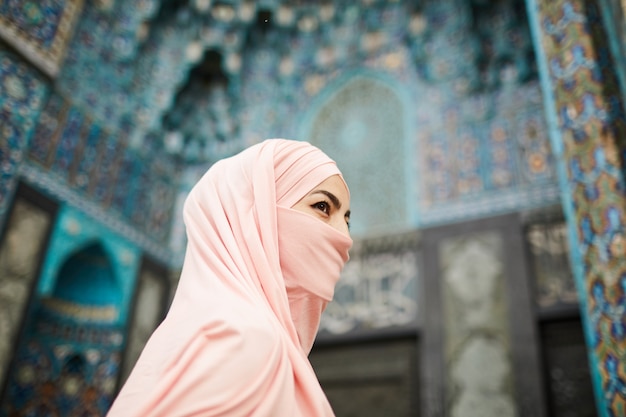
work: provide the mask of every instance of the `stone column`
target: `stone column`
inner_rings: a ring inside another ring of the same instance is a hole
[[[626,201],[622,150],[626,139],[623,106],[611,56],[598,5],[592,0],[526,0],[529,17],[535,43],[554,155],[557,161],[562,200],[570,237],[572,265],[580,297],[581,311],[587,340],[598,413],[603,417],[623,415],[626,411],[626,296],[625,216]]]

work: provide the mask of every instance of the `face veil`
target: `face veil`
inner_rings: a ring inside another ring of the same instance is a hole
[[[352,244],[352,240],[330,226],[322,223],[308,214],[278,206],[279,257],[292,319],[303,351],[308,355],[312,347],[319,325],[321,316],[327,304],[332,300],[336,283],[339,279],[342,268],[349,258],[348,252]]]
[[[214,164],[190,192],[183,210],[188,240],[187,250],[178,287],[168,315],[151,337],[108,416],[176,416],[180,415],[217,416],[329,416],[333,413],[306,357],[319,324],[319,316],[330,299],[352,242],[349,238],[313,217],[290,208],[307,193],[331,175],[341,175],[335,163],[317,148],[307,143],[280,139],[270,139]]]

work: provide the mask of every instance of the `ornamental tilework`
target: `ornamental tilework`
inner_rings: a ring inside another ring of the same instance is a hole
[[[118,137],[111,135],[102,136],[98,148],[99,158],[94,161],[94,167],[91,173],[92,174],[89,192],[95,201],[107,208],[110,204],[112,189],[120,178],[118,180],[118,173],[119,159],[126,146],[122,141],[118,141]]]
[[[100,126],[93,124],[83,139],[82,152],[82,157],[76,162],[77,170],[74,184],[80,192],[87,194],[94,177],[93,173],[96,164],[92,163],[98,159],[99,144],[105,140],[106,134]]]
[[[415,144],[420,182],[416,191],[418,224],[428,224],[448,221],[473,215],[511,209],[515,207],[530,207],[558,203],[558,194],[552,164],[546,124],[543,115],[542,101],[538,83],[519,84],[514,81],[523,70],[512,67],[504,67],[501,88],[471,95],[459,94],[451,75],[432,85],[423,83],[411,76],[414,63],[403,64],[404,50],[396,45],[394,53],[370,54],[364,62],[375,72],[388,74],[392,79],[407,82],[398,88],[410,91],[414,109]],[[336,71],[318,76],[309,75],[305,86],[310,83],[312,92],[325,91],[331,88],[333,79],[342,73]],[[445,22],[445,13],[454,14],[457,10],[442,5],[426,15],[426,21]],[[272,120],[265,117],[261,123],[252,123],[255,129],[263,130],[263,121]],[[473,196],[469,202],[458,197],[466,194]],[[507,191],[507,197],[494,192],[503,189]],[[297,120],[297,117],[283,117],[276,120]],[[451,31],[458,31],[458,25],[452,25]],[[449,36],[444,27],[442,37]],[[257,92],[256,97],[264,96],[261,92]],[[467,204],[475,206],[468,211]],[[307,105],[308,100],[300,100]]]
[[[515,176],[517,170],[512,156],[511,147],[511,133],[506,123],[499,119],[494,121],[492,125],[488,127],[485,136],[487,144],[486,149],[488,150],[486,155],[487,163],[491,168],[486,179],[486,188],[490,188],[496,190],[510,187],[518,182]]]
[[[27,337],[14,362],[11,377],[0,414],[4,417],[18,414],[26,416],[47,415],[84,415],[95,416],[104,415],[113,401],[117,376],[119,371],[123,336],[122,329],[104,323],[88,324],[62,317],[42,307],[36,318],[36,325]]]
[[[16,0],[1,0],[0,5],[0,37],[17,49],[21,51],[42,70],[51,76],[55,76],[59,69],[72,33],[73,26],[82,9],[83,0],[44,0],[36,2],[27,2]]]
[[[151,149],[138,151],[129,147],[127,137],[122,133],[115,134],[95,122],[81,109],[56,92],[50,97],[35,130],[34,137],[30,144],[29,153],[30,160],[46,171],[55,180],[44,183],[52,185],[43,187],[54,194],[64,193],[61,188],[68,187],[74,189],[87,200],[103,209],[111,209],[114,214],[158,241],[165,242],[169,232],[171,212],[174,202],[166,199],[155,205],[153,218],[145,215],[152,210],[147,195],[158,189],[160,197],[174,194],[177,185],[174,164],[166,158],[150,158]],[[158,182],[159,186],[151,189],[150,184]],[[137,182],[145,186],[141,188],[134,187]],[[146,163],[151,159],[155,159],[157,163]]]
[[[532,77],[532,63],[506,56],[505,47],[499,43],[490,63],[489,77],[473,72],[477,67],[470,65],[482,42],[509,37],[521,50],[529,51],[529,35],[519,16],[513,16],[508,7],[498,8],[482,18],[485,22],[499,22],[493,32],[476,35],[470,22],[470,10],[449,2],[428,3],[420,13],[422,29],[407,33],[406,20],[399,17],[393,5],[386,12],[384,36],[377,40],[366,35],[362,44],[332,25],[319,32],[295,37],[290,41],[295,51],[285,56],[269,37],[245,55],[243,76],[246,81],[242,91],[241,136],[254,142],[277,133],[311,140],[310,123],[341,90],[351,77],[369,76],[387,81],[407,109],[413,109],[406,119],[405,136],[399,141],[407,152],[403,163],[418,175],[408,191],[390,176],[385,182],[400,186],[398,192],[410,196],[412,212],[407,227],[423,226],[517,209],[557,204],[559,198],[539,85]],[[333,48],[339,49],[342,43],[357,43],[340,56],[332,52],[334,59],[326,66],[297,53],[323,43],[330,27],[337,31]],[[423,45],[425,55],[416,54],[415,49],[391,40],[402,33],[414,37],[411,41]],[[379,14],[358,10],[365,22],[380,22]],[[496,65],[499,55],[508,64]],[[273,88],[277,84],[284,87],[284,93]],[[377,161],[377,166],[384,166],[386,161]],[[468,45],[457,45],[460,38]],[[420,68],[427,68],[427,74],[422,74]],[[349,159],[359,159],[353,153]]]
[[[185,54],[186,46],[191,40],[191,31],[182,21],[177,28],[169,20],[172,16],[156,16],[157,2],[153,0],[134,0],[116,3],[109,8],[93,4],[87,5],[84,15],[78,25],[62,73],[59,78],[59,90],[69,96],[81,107],[88,108],[91,116],[101,125],[115,132],[125,120],[131,118],[134,122],[128,126],[133,130],[125,133],[140,140],[151,130],[159,130],[161,113],[171,104],[171,99],[185,76],[190,64]]]
[[[372,8],[348,7],[314,31],[288,30],[280,26],[250,37],[240,55],[241,70],[234,73],[227,54],[242,47],[242,21],[229,28],[222,26],[208,27],[195,15],[184,12],[168,15],[157,12],[153,1],[87,4],[58,82],[58,92],[73,99],[71,103],[55,96],[32,144],[31,158],[60,175],[84,194],[92,196],[105,207],[112,204],[125,217],[146,230],[155,230],[145,216],[133,215],[149,205],[149,199],[140,195],[127,202],[118,186],[108,189],[97,177],[92,163],[103,150],[94,143],[117,141],[122,131],[130,148],[172,152],[184,145],[182,159],[205,158],[209,163],[269,136],[307,138],[305,123],[350,77],[364,73],[385,79],[398,91],[405,114],[404,146],[407,181],[398,192],[408,195],[410,211],[405,226],[427,225],[495,212],[555,203],[557,198],[537,85],[528,74],[528,58],[506,56],[508,38],[521,51],[529,52],[523,16],[510,13],[513,6],[486,8],[478,15],[486,28],[495,25],[491,33],[477,31],[469,18],[475,11],[469,6],[458,9],[455,2],[433,2],[416,9],[400,2],[379,4]],[[222,68],[229,80],[228,88],[211,95],[209,118],[204,106],[192,106],[188,121],[203,122],[198,138],[183,145],[168,140],[160,120],[191,67],[208,47],[223,54]],[[140,175],[140,168],[130,170],[125,152],[109,155],[113,167]],[[496,39],[485,74],[477,70],[476,61]],[[200,24],[201,44],[195,44],[189,34]],[[461,55],[440,45],[460,48]],[[43,151],[48,144],[57,154]],[[495,120],[502,120],[502,126],[492,126]],[[201,51],[193,57],[194,44]],[[157,221],[167,229],[167,220]]]
[[[480,140],[481,137],[475,129],[464,129],[458,132],[459,145],[454,151],[454,160],[458,161],[457,170],[457,174],[454,186],[458,193],[459,197],[470,194],[474,194],[482,191],[481,158],[480,151],[481,147]]]
[[[69,180],[70,170],[76,157],[76,153],[80,139],[82,130],[83,120],[82,114],[75,108],[70,108],[66,116],[65,124],[60,133],[59,139],[55,148],[53,163],[51,170],[61,176],[67,181]]]
[[[497,6],[482,7],[450,1],[425,3],[417,7],[404,2],[380,2],[368,8],[352,5],[334,9],[329,17],[314,7],[304,13],[321,13],[315,27],[308,29],[295,21],[286,21],[276,13],[276,21],[266,28],[251,24],[256,6],[233,5],[237,12],[233,21],[223,22],[210,13],[198,13],[193,4],[176,10],[158,9],[152,0],[87,4],[57,84],[60,93],[72,98],[72,105],[84,111],[91,120],[116,137],[123,131],[129,146],[137,149],[157,145],[158,150],[195,163],[212,162],[270,136],[308,138],[307,124],[326,102],[352,76],[367,74],[387,80],[397,92],[405,110],[403,143],[407,180],[399,183],[397,192],[408,196],[410,211],[404,226],[411,227],[456,220],[469,216],[486,215],[519,207],[532,207],[556,203],[558,198],[551,165],[538,85],[533,80],[532,49],[523,11],[511,0]],[[182,104],[176,95],[193,65],[201,66],[204,52],[215,52],[221,56],[220,68],[227,80],[227,88],[193,89],[189,111],[167,110]],[[85,184],[84,164],[69,172],[70,179],[93,193],[93,184]],[[120,195],[97,186],[98,200],[120,202]],[[164,123],[164,115],[181,122]],[[533,127],[521,131],[516,128],[532,123]],[[137,196],[138,207],[147,199]],[[473,206],[469,211],[462,208],[471,202]],[[502,126],[491,125],[501,119]]]
[[[148,232],[160,241],[166,242],[169,237],[171,222],[171,215],[176,196],[174,190],[167,181],[161,180],[153,181],[152,189],[147,193],[149,200],[148,206],[149,210],[147,218],[147,222],[145,227]]]
[[[558,203],[558,191],[547,130],[547,125],[542,113],[541,96],[538,83],[533,81],[516,86],[515,90],[506,87],[491,93],[482,93],[468,97],[458,97],[455,93],[434,95],[434,103],[419,103],[416,109],[419,113],[416,137],[418,168],[421,179],[417,205],[421,224],[439,223],[474,215],[487,214],[524,207],[528,208]],[[430,90],[426,91],[422,96],[431,97]],[[435,103],[440,107],[427,106]]]
[[[67,104],[63,98],[56,94],[51,94],[41,114],[30,142],[28,154],[29,158],[37,162],[43,166],[49,167],[52,162],[52,160],[60,132],[60,127],[64,122],[67,110]]]
[[[132,295],[133,282],[140,255],[132,245],[77,211],[65,208],[54,231],[42,273],[26,325],[24,340],[13,362],[0,416],[21,415],[104,415],[110,406],[115,391],[125,330],[120,325],[128,318],[128,305]],[[105,256],[92,256],[76,255],[76,250],[89,245],[98,239],[107,253],[112,255],[110,268]],[[121,295],[117,304],[109,304],[111,290]],[[88,298],[76,303],[73,297],[83,297],[81,291],[90,293]],[[85,271],[93,272],[91,279],[83,279]],[[68,277],[73,272],[74,279]]]
[[[624,127],[624,113],[618,97],[619,92],[608,51],[602,45],[606,45],[598,11],[593,3],[579,1],[539,2],[538,13],[540,20],[541,41],[544,47],[560,137],[563,158],[564,162],[563,179],[570,193],[567,197],[571,206],[571,216],[567,219],[575,239],[579,265],[579,292],[585,296],[588,316],[588,339],[599,368],[594,370],[602,395],[599,401],[601,416],[622,416],[626,410],[626,344],[624,301],[626,269],[624,225],[626,220],[624,209],[626,205],[623,168],[619,149],[623,149]]]
[[[44,100],[48,90],[48,86],[42,77],[0,45],[0,107],[0,224],[8,208],[7,205],[14,191],[16,171],[23,159],[25,149]]]
[[[123,151],[117,178],[124,179],[113,184],[112,205],[118,208],[124,218],[130,218],[133,211],[134,203],[134,198],[128,196],[133,196],[137,194],[138,181],[135,179],[139,176],[137,172],[141,166],[135,162],[135,156],[128,148]]]

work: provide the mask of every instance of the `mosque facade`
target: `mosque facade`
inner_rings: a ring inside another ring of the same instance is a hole
[[[338,416],[617,417],[626,415],[626,189],[625,177],[626,3],[615,0],[293,0],[0,0],[0,416],[104,416],[147,340],[166,312],[182,265],[186,243],[181,211],[187,192],[212,164],[266,138],[281,137],[310,141],[336,160],[351,188],[354,248],[326,312],[310,360]]]

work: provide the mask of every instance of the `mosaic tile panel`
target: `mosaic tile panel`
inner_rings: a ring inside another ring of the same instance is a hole
[[[14,191],[16,170],[24,158],[24,152],[45,98],[48,92],[48,85],[42,77],[0,44],[0,225],[7,210],[7,205]]]
[[[63,317],[59,317],[44,310],[35,317],[35,325],[28,336],[14,363],[12,376],[0,410],[1,416],[24,415],[79,415],[100,416],[105,415],[114,398],[117,376],[119,371],[123,333],[120,328],[104,324],[90,325]]]
[[[411,96],[403,103],[408,112],[406,145],[407,155],[417,154],[419,159],[405,158],[406,172],[415,183],[408,186],[409,226],[436,224],[522,208],[558,203],[558,188],[554,179],[539,87],[533,80],[532,47],[520,1],[507,1],[495,6],[464,6],[460,10],[455,2],[431,2],[417,8],[401,2],[381,2],[364,9],[356,5],[334,10],[335,18],[320,21],[315,30],[308,31],[281,23],[251,37],[247,44],[237,40],[248,23],[235,19],[228,25],[211,26],[205,21],[183,13],[180,22],[153,20],[150,25],[151,33],[139,52],[137,67],[132,69],[113,51],[102,55],[115,57],[116,66],[101,71],[102,83],[70,88],[86,92],[80,101],[99,107],[97,91],[110,91],[118,105],[105,104],[117,112],[110,120],[114,125],[124,111],[119,92],[128,89],[143,101],[131,112],[136,125],[158,127],[160,114],[172,103],[173,87],[180,84],[190,64],[182,51],[202,51],[213,48],[224,54],[225,63],[229,52],[238,51],[241,68],[235,73],[224,63],[231,85],[227,97],[217,100],[213,107],[232,106],[237,127],[228,142],[235,146],[215,146],[216,127],[209,122],[201,135],[207,143],[204,147],[193,140],[182,156],[220,158],[267,137],[280,136],[307,139],[309,122],[323,104],[343,84],[337,81],[366,70],[394,81],[400,90]],[[67,77],[67,89],[82,71],[95,71],[98,53],[90,52],[89,25],[85,24],[85,43],[80,46]],[[112,22],[106,14],[94,8],[92,26],[112,27]],[[194,43],[179,29],[198,24],[202,39]],[[502,131],[508,132],[505,143],[492,150],[490,139],[503,137]],[[107,72],[121,75],[119,86],[111,85]],[[483,58],[488,62],[482,74],[475,64]],[[472,132],[463,139],[476,142],[472,151],[459,136]],[[480,29],[470,22],[470,15],[480,19]],[[98,117],[110,116],[109,111],[97,110]],[[494,120],[504,120],[492,134]],[[138,132],[143,138],[144,143],[153,140]],[[202,104],[195,109],[203,117]],[[126,84],[134,71],[133,84]],[[162,141],[165,135],[156,136],[154,141]],[[474,160],[466,158],[473,152]],[[314,15],[320,10],[311,8]]]
[[[65,206],[60,211],[53,230],[37,287],[32,298],[30,314],[25,323],[25,337],[12,364],[0,415],[83,415],[98,416],[106,413],[114,397],[124,339],[124,324],[127,319],[140,258],[139,249],[92,218],[71,207]],[[36,368],[35,363],[42,362],[43,369]]]
[[[49,298],[54,295],[59,296],[55,291],[61,278],[59,277],[66,261],[78,252],[97,244],[106,255],[106,259],[111,265],[111,273],[115,281],[115,286],[103,287],[103,291],[93,291],[89,297],[85,296],[86,300],[91,299],[93,305],[106,304],[107,297],[116,299],[116,306],[119,313],[115,317],[115,324],[121,325],[126,320],[134,286],[135,276],[139,267],[140,257],[140,250],[124,235],[118,234],[92,217],[76,208],[67,205],[59,211],[58,217],[50,238],[49,247],[41,268],[40,277],[37,293],[42,298]],[[114,287],[117,295],[111,297],[108,291]],[[90,281],[94,286],[99,281],[95,278]],[[97,268],[89,268],[91,273],[97,273]],[[69,276],[64,274],[64,279]]]
[[[27,2],[15,0],[1,0],[0,5],[0,37],[27,56],[32,62],[49,75],[55,76],[58,72],[72,34],[74,25],[82,9],[83,0],[44,0],[36,2]]]
[[[454,156],[452,159],[458,162],[454,187],[457,191],[459,197],[483,191],[483,184],[481,170],[481,139],[482,135],[475,129],[465,128],[459,130],[457,134],[459,138],[459,146],[452,151]],[[440,154],[439,160],[443,159],[445,154]]]
[[[535,207],[558,203],[558,190],[547,126],[543,113],[541,94],[538,82],[531,81],[516,87],[514,91],[505,87],[492,93],[483,93],[466,97],[455,97],[459,104],[454,104],[455,95],[446,95],[444,87],[437,93],[430,86],[420,95],[433,98],[425,103],[417,102],[418,122],[416,135],[417,163],[420,180],[417,205],[420,225],[435,224],[475,216],[492,214],[510,210],[514,207]]]
[[[140,165],[137,161],[137,156],[128,148],[123,151],[117,177],[125,180],[121,181],[116,181],[113,186],[112,206],[117,208],[124,218],[130,218],[134,209],[135,200],[134,197],[138,192],[139,183],[136,179],[138,178],[138,172]]]
[[[419,63],[405,58],[407,54],[402,45],[395,45],[394,52],[389,52],[385,46],[368,52],[360,63],[383,78],[391,74],[392,86],[399,79],[398,90],[410,96],[404,99],[403,106],[410,108],[405,139],[394,142],[405,143],[405,170],[418,173],[413,189],[400,191],[411,198],[410,226],[424,226],[508,211],[516,207],[533,207],[558,203],[558,193],[539,83],[533,80],[528,61],[524,65],[502,64],[491,88],[459,88],[460,83],[473,83],[471,69],[463,67],[461,60],[471,61],[470,57],[454,53],[437,42],[447,45],[455,39],[472,37],[474,32],[466,18],[471,11],[448,2],[431,3],[423,7],[415,17],[428,33],[415,37],[414,42],[426,42],[429,46],[428,64],[437,75],[430,77],[419,73]],[[250,60],[260,64],[244,73],[249,82],[244,89],[247,104],[262,109],[247,118],[253,122],[249,134],[260,139],[266,135],[258,132],[291,131],[289,121],[298,120],[298,107],[288,110],[295,115],[276,118],[275,113],[282,111],[273,99],[265,114],[261,98],[277,93],[269,88],[273,81],[264,76],[260,59],[250,56]],[[313,106],[314,110],[306,114],[317,114],[320,98],[334,96],[343,84],[336,82],[354,72],[355,78],[361,74],[353,68],[340,66],[335,62],[334,71],[324,72],[310,64],[299,63],[290,55],[306,95],[295,87],[291,95],[302,108]],[[527,29],[519,16],[511,16],[512,4],[505,7],[497,7],[484,17],[485,21],[496,22],[493,31],[482,35],[481,41],[488,42],[490,36],[510,37],[527,51],[531,48]],[[275,51],[264,51],[268,68],[279,59]],[[404,21],[394,21],[384,31],[407,30]],[[308,139],[310,123],[306,121],[298,136]],[[387,161],[379,160],[372,166],[386,166]],[[295,38],[293,42],[304,45],[306,41]],[[350,160],[359,160],[358,156],[351,155]],[[502,26],[498,26],[503,20],[509,22]],[[282,76],[279,83],[289,78]],[[449,54],[447,58],[437,54]]]
[[[51,170],[60,176],[67,182],[70,178],[70,169],[76,159],[76,152],[79,148],[84,119],[80,111],[75,108],[70,108],[64,121],[64,125],[61,131],[55,147],[54,158],[52,162]]]
[[[553,138],[555,145],[562,150],[563,165],[562,180],[568,193],[567,219],[575,244],[574,259],[579,291],[585,298],[584,306],[587,314],[587,339],[597,364],[593,369],[599,410],[602,416],[622,416],[626,409],[626,395],[621,387],[626,386],[626,334],[624,330],[624,278],[626,274],[626,260],[624,256],[625,212],[626,203],[622,161],[619,149],[623,149],[624,127],[624,115],[614,74],[611,70],[611,64],[598,11],[592,2],[574,1],[538,2],[539,35],[544,49],[559,136]]]
[[[176,167],[169,157],[150,157],[152,150],[145,148],[139,151],[130,147],[124,134],[115,134],[99,125],[77,106],[55,92],[50,98],[37,125],[28,153],[31,160],[39,165],[58,183],[74,189],[86,198],[103,209],[111,208],[115,214],[158,241],[166,243],[169,232],[173,201],[163,205],[161,200],[155,200],[155,193],[166,201],[176,191]],[[135,184],[142,184],[142,188],[136,188]],[[153,211],[153,215],[144,215]]]
[[[516,140],[514,145],[520,151],[517,153],[520,181],[524,183],[544,183],[553,182],[556,177],[554,166],[554,160],[550,144],[546,139],[546,123],[543,115],[538,112],[515,120],[512,125],[512,131],[516,132]]]
[[[152,238],[144,232],[119,216],[114,210],[105,210],[76,190],[61,181],[37,165],[28,162],[20,165],[19,173],[27,183],[43,191],[52,197],[78,210],[101,223],[104,230],[123,236],[129,241],[166,265],[174,265],[174,259],[176,259],[166,246]],[[176,265],[181,265],[177,261]]]
[[[96,164],[93,162],[98,160],[98,155],[99,145],[106,140],[106,132],[99,126],[95,124],[91,125],[82,141],[81,157],[75,162],[76,168],[76,174],[74,180],[75,187],[82,193],[87,194],[94,177],[93,172],[96,168]]]
[[[51,93],[38,121],[29,145],[28,153],[28,157],[32,160],[36,161],[43,166],[48,167],[52,164],[58,140],[67,115],[67,103],[62,97],[57,94]]]
[[[149,209],[147,220],[146,229],[150,234],[155,236],[160,242],[166,242],[170,234],[171,222],[173,209],[176,197],[175,190],[168,181],[160,180],[153,180],[151,190],[142,192],[147,193],[148,203],[146,208]]]
[[[126,147],[122,139],[112,135],[106,135],[101,137],[98,149],[98,156],[94,163],[94,168],[91,172],[90,183],[90,188],[89,190],[95,201],[99,203],[105,207],[109,206],[112,190],[118,180],[123,180],[118,175],[119,158]]]
[[[328,336],[387,328],[407,328],[416,326],[418,319],[418,289],[420,285],[419,257],[420,249],[417,236],[413,234],[401,234],[378,239],[359,240],[351,250],[351,260],[346,264],[336,288],[333,300],[324,312],[320,325],[320,335]]]
[[[553,181],[544,124],[541,120],[541,101],[536,101],[532,91],[538,91],[537,84],[519,84],[532,78],[532,63],[524,17],[514,0],[495,6],[458,5],[451,1],[426,3],[420,7],[401,2],[379,2],[366,9],[354,4],[344,8],[331,6],[334,17],[324,17],[321,8],[308,8],[318,24],[313,31],[278,17],[275,25],[246,39],[245,30],[259,30],[241,16],[256,10],[241,10],[232,21],[215,25],[189,6],[169,15],[159,12],[154,1],[138,0],[126,2],[88,4],[78,26],[57,85],[60,91],[72,96],[72,103],[115,137],[120,130],[128,134],[129,146],[138,147],[158,143],[161,151],[170,152],[160,120],[172,103],[191,66],[201,58],[203,52],[212,48],[223,55],[223,71],[228,75],[229,87],[208,105],[218,120],[230,119],[227,127],[209,122],[203,105],[196,106],[190,120],[207,122],[194,145],[189,145],[181,157],[218,159],[269,136],[307,138],[309,134],[303,124],[339,86],[350,73],[366,70],[394,81],[398,90],[406,93],[402,105],[407,115],[402,150],[420,156],[417,161],[409,155],[400,165],[412,183],[397,186],[410,200],[403,224],[411,227],[457,220],[467,217],[556,202],[558,191]],[[83,181],[90,178],[82,166],[70,169],[70,182],[93,189]],[[107,201],[123,201],[115,191],[98,188],[97,196]],[[517,134],[517,127],[528,119],[536,125]],[[496,118],[505,121],[493,134],[491,125]],[[502,146],[495,146],[503,131],[508,133]],[[409,175],[429,166],[428,175]],[[475,15],[479,19],[482,30],[468,18]],[[227,147],[214,139],[225,135]],[[141,210],[117,207],[123,212]],[[458,133],[472,133],[460,140]],[[485,58],[485,68],[476,64]]]
[[[90,115],[101,125],[112,131],[117,131],[125,119],[131,118],[133,122],[129,126],[128,136],[137,138],[139,143],[149,131],[160,128],[160,116],[169,105],[189,67],[190,63],[186,56],[186,48],[191,40],[191,26],[175,19],[175,14],[154,16],[158,9],[158,2],[151,0],[133,0],[124,2],[116,2],[110,7],[94,4],[88,4],[82,19],[78,24],[69,52],[64,64],[64,71],[59,77],[58,88],[64,93],[72,96],[75,103],[89,110]],[[180,26],[174,28],[172,20]]]

